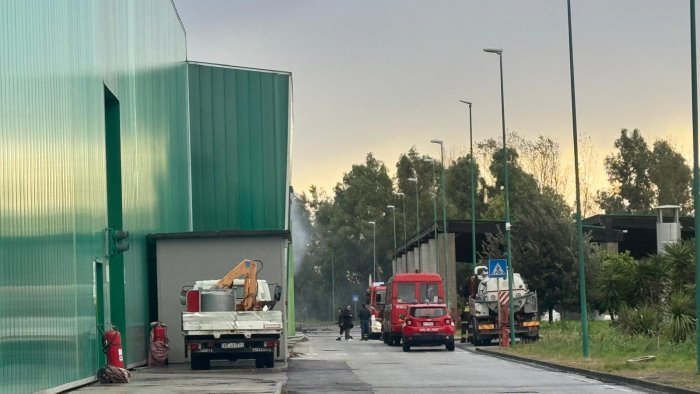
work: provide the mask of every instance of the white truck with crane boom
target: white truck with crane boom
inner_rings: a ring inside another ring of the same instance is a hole
[[[190,353],[192,370],[209,369],[211,360],[220,359],[233,361],[239,359],[254,359],[256,368],[273,367],[283,330],[283,319],[281,311],[272,310],[281,296],[281,287],[277,285],[272,296],[267,281],[257,279],[257,274],[263,264],[258,260],[243,260],[220,280],[197,281],[194,286],[184,286],[181,295],[181,301],[187,308],[182,313],[182,331],[185,343],[185,354]]]

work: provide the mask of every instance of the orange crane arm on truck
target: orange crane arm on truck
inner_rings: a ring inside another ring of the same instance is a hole
[[[233,288],[234,280],[239,279],[243,279],[244,283],[243,287],[244,291],[244,296],[240,305],[243,311],[247,311],[252,310],[256,302],[257,292],[257,265],[256,261],[250,260],[242,260],[239,264],[226,274],[223,278],[218,281],[214,288],[221,288],[228,289]]]

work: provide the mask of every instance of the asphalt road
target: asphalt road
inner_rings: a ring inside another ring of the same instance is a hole
[[[403,352],[401,347],[390,347],[379,341],[335,341],[335,333],[326,330],[307,334],[308,341],[297,343],[293,349],[293,356],[289,361],[286,389],[288,393],[418,393],[422,392],[463,393],[467,392],[482,393],[623,393],[647,392],[634,388],[600,382],[580,375],[554,371],[470,352],[467,346],[459,345],[455,351],[450,352],[441,347],[412,348],[410,352]]]

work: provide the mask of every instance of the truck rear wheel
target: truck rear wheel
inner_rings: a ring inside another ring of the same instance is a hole
[[[405,352],[409,352],[410,350],[410,346],[408,342],[404,338],[402,341],[402,350]]]
[[[205,355],[197,353],[192,353],[191,358],[191,369],[194,370],[209,370],[210,368],[210,361]]]
[[[258,354],[255,358],[255,367],[258,368],[264,368],[265,366],[265,362],[264,355],[262,354]]]
[[[274,356],[274,352],[264,353],[264,363],[265,367],[269,368],[273,368],[274,366],[275,361]]]

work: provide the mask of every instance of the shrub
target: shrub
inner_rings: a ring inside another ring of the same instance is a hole
[[[617,325],[618,329],[622,332],[629,335],[641,335],[652,336],[658,334],[658,329],[660,314],[658,308],[648,305],[644,305],[636,307],[631,307],[625,304],[620,307]]]
[[[676,343],[682,342],[689,338],[692,338],[695,332],[696,322],[696,318],[694,317],[693,302],[691,295],[678,289],[670,294],[667,300],[666,311],[670,317],[670,320],[667,329],[667,334],[670,340]]]

